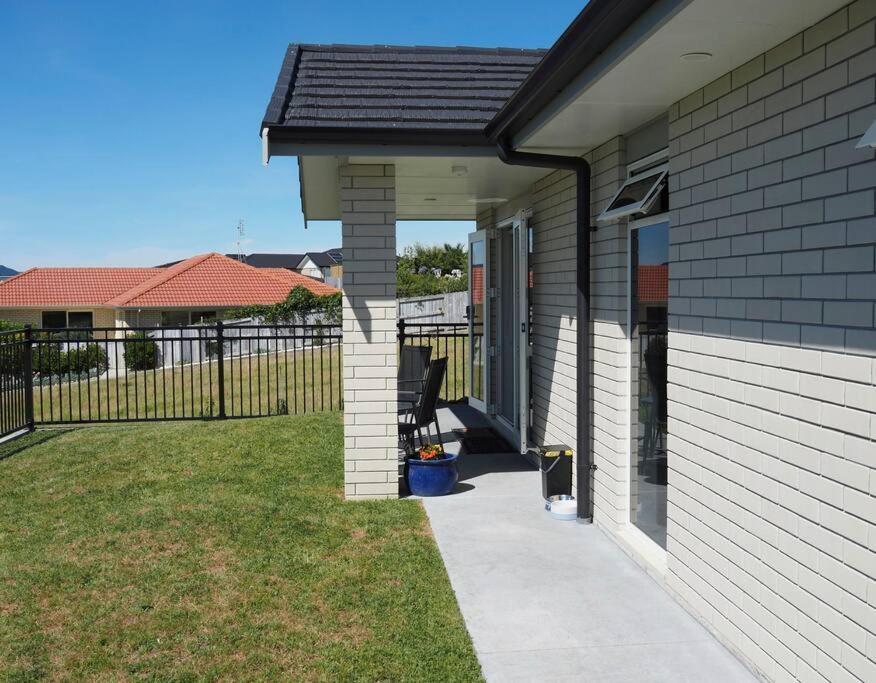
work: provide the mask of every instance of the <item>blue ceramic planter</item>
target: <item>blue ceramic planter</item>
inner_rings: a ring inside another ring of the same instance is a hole
[[[456,463],[459,455],[451,454],[446,454],[444,458],[433,460],[421,460],[413,458],[408,458],[406,464],[406,475],[409,491],[414,495],[426,497],[446,495],[451,492],[458,480],[458,475]]]

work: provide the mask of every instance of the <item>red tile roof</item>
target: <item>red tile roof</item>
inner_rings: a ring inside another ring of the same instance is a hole
[[[638,284],[637,291],[638,302],[644,302],[654,303],[661,302],[668,302],[668,285],[669,279],[668,266],[664,264],[662,265],[642,265],[638,266],[637,280]]]
[[[153,277],[161,269],[149,268],[33,268],[0,283],[0,308],[74,306],[98,306]]]
[[[258,269],[216,253],[211,253],[193,257],[167,268],[33,268],[0,284],[0,308],[46,306],[88,306],[121,308],[226,307],[276,303],[283,300],[295,286],[301,285],[320,295],[330,294],[340,290],[315,280],[284,269]]]
[[[339,291],[338,289],[321,281],[284,268],[259,268],[263,272],[267,272],[292,288],[296,286],[304,286],[320,296],[333,294]]]

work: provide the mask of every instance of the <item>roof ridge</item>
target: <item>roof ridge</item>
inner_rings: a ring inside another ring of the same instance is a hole
[[[33,271],[37,270],[37,267],[32,267],[28,269],[6,278],[0,280],[0,286],[3,286],[14,280],[18,279],[27,274]]]
[[[156,276],[105,302],[105,305],[122,306],[127,302],[165,283],[169,280],[203,262],[213,256],[222,256],[216,252],[210,252],[205,254],[197,255],[166,268],[158,269]]]
[[[344,44],[322,43],[290,43],[289,48],[313,51],[360,52],[367,51],[375,52],[379,51],[394,52],[420,52],[424,50],[462,54],[501,54],[540,55],[546,53],[548,48],[524,48],[495,46],[491,47],[459,45],[404,45],[375,43],[371,44]]]

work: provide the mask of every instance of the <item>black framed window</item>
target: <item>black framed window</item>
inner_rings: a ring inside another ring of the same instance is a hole
[[[67,315],[68,321],[67,326],[70,328],[93,328],[93,312],[69,312]],[[75,339],[90,339],[92,335],[90,331],[83,331],[81,332],[70,332],[69,337]]]
[[[170,310],[161,312],[161,327],[183,327],[189,325],[189,311]]]
[[[93,327],[93,312],[70,312],[68,315],[68,327],[75,328],[89,328]]]
[[[207,323],[215,321],[217,318],[217,312],[214,310],[210,311],[193,311],[190,316],[191,324]]]
[[[67,327],[67,316],[66,311],[43,311],[41,318],[41,327],[47,329],[61,329]]]

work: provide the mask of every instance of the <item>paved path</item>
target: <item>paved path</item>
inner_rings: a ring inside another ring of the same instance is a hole
[[[683,681],[712,683],[755,680],[751,673],[597,527],[553,520],[542,508],[539,474],[518,455],[487,456],[472,455],[461,457],[461,482],[455,495],[423,501],[487,681]],[[445,435],[456,425],[454,417],[442,410],[442,425]]]

